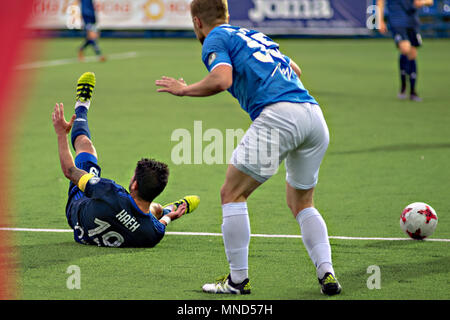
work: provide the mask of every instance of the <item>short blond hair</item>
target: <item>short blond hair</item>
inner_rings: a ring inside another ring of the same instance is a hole
[[[228,22],[229,13],[228,12],[228,4],[227,0],[193,0],[191,3],[191,13],[192,17],[196,16],[204,23],[211,26],[220,23],[224,23]]]

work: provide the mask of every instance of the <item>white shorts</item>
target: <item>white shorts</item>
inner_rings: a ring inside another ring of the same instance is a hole
[[[84,27],[86,31],[97,32],[98,32],[98,27],[96,23],[89,23],[85,24],[85,27]]]
[[[312,188],[317,184],[320,165],[329,144],[329,131],[321,110],[318,105],[307,103],[299,103],[281,102],[267,106],[252,124],[233,153],[230,162],[233,166],[262,183],[276,173],[282,161],[285,160],[286,172],[286,180],[293,188],[305,190]]]

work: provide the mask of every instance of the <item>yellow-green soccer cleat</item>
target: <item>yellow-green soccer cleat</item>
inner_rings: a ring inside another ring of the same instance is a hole
[[[339,283],[332,273],[328,272],[327,272],[322,279],[318,279],[321,287],[321,293],[327,295],[331,296],[340,293],[342,289]]]
[[[200,197],[195,195],[189,195],[184,197],[184,198],[171,203],[167,204],[163,206],[164,209],[168,209],[176,211],[178,207],[179,206],[184,203],[186,203],[186,210],[185,214],[187,214],[193,212],[199,205],[200,201]]]
[[[85,102],[90,102],[96,82],[95,74],[91,72],[86,72],[82,74],[78,80],[77,84],[77,88],[76,101]]]

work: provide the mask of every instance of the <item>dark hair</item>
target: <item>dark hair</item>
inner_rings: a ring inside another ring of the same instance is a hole
[[[168,181],[169,171],[167,164],[152,159],[142,158],[137,164],[135,171],[135,181],[137,182],[138,194],[139,198],[146,201],[151,202],[163,191],[166,186]]]

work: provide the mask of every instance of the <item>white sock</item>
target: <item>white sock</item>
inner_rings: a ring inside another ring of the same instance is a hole
[[[235,203],[229,203],[222,205],[223,217],[222,231],[225,250],[230,267],[230,273],[232,282],[238,284],[248,278],[248,253],[250,238],[250,225],[246,202],[237,202]]]
[[[331,272],[334,276],[334,271],[332,266],[331,253],[331,248],[329,242],[326,224],[318,210],[312,207],[308,207],[299,212],[296,218],[300,226],[303,242],[307,250],[310,257],[316,268],[318,278],[322,279],[326,272]]]
[[[90,100],[86,101],[79,101],[77,100],[75,104],[75,110],[78,108],[76,107],[83,106],[89,110],[90,104]]]

